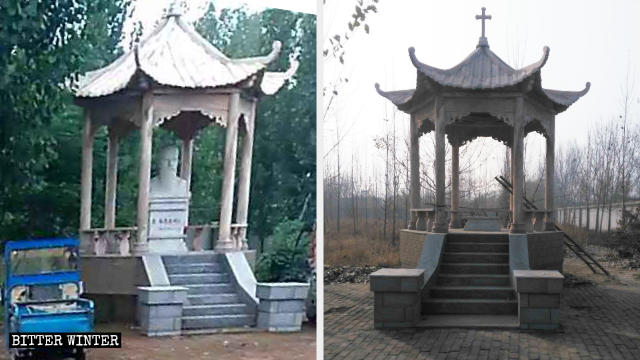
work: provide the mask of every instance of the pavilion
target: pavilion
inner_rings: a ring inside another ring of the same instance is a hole
[[[482,7],[482,14],[475,17],[482,21],[482,32],[476,47],[462,62],[446,71],[418,61],[414,48],[409,48],[409,57],[417,72],[416,87],[408,90],[384,91],[376,84],[378,93],[410,116],[410,199],[412,217],[409,228],[400,232],[400,253],[402,269],[383,269],[371,275],[371,289],[375,292],[374,327],[440,327],[444,326],[495,327],[517,327],[525,329],[558,329],[559,298],[562,290],[564,246],[563,232],[556,230],[554,219],[553,182],[554,174],[555,117],[589,91],[590,83],[581,91],[565,91],[545,89],[541,83],[541,71],[549,58],[549,48],[544,46],[542,56],[537,62],[520,69],[513,69],[491,51],[485,32],[485,20],[491,19]],[[459,211],[459,148],[477,137],[491,137],[511,148],[511,170],[510,225],[508,231],[500,229],[497,219],[462,217]],[[537,212],[524,208],[524,137],[532,131],[538,132],[546,138],[545,208]],[[421,198],[419,136],[435,130],[435,203],[433,209],[422,209]],[[445,197],[445,134],[451,146],[451,196],[449,209]],[[495,221],[495,227],[462,229],[462,220]]]
[[[147,334],[178,334],[184,331],[218,328],[255,326],[257,315],[256,281],[251,267],[255,259],[255,250],[248,250],[247,230],[253,145],[257,105],[263,96],[275,94],[296,72],[299,63],[290,57],[290,68],[284,72],[267,71],[267,67],[277,59],[282,43],[274,42],[270,53],[262,56],[234,59],[228,57],[206,40],[172,8],[153,31],[130,50],[105,67],[89,72],[80,78],[75,91],[75,103],[84,109],[80,225],[82,273],[87,296],[96,302],[96,315],[99,320],[137,322]],[[223,176],[219,214],[211,214],[211,220],[218,220],[219,230],[214,249],[183,245],[189,225],[188,212],[194,143],[199,132],[212,124],[226,129],[222,175],[213,172],[210,177]],[[136,227],[115,226],[119,141],[137,130],[140,134],[140,144]],[[151,173],[153,130],[158,127],[174,133],[181,140],[180,173],[176,174],[178,158],[174,148],[160,153],[159,159],[171,163],[160,170],[159,177],[168,178],[184,192],[177,198],[171,191],[155,209]],[[91,225],[93,150],[94,136],[101,127],[108,129],[108,141],[104,225],[96,228]],[[179,252],[172,252],[158,245],[167,231],[179,245]],[[161,295],[168,301],[151,303]],[[237,194],[233,193],[237,182]]]
[[[475,18],[482,20],[482,33],[475,50],[456,66],[445,70],[433,67],[419,61],[413,47],[409,48],[409,56],[417,72],[416,88],[407,90],[384,91],[376,84],[378,93],[390,101],[400,110],[410,115],[410,196],[412,208],[421,208],[419,137],[435,130],[435,200],[436,216],[431,231],[445,234],[449,228],[461,228],[461,220],[458,215],[459,200],[459,147],[478,137],[491,137],[511,148],[511,181],[513,188],[510,232],[515,233],[527,232],[523,203],[524,175],[523,142],[526,135],[535,130],[546,138],[545,230],[554,230],[553,180],[554,174],[555,115],[564,111],[572,104],[589,91],[590,83],[581,91],[565,91],[544,89],[541,84],[541,70],[548,60],[549,48],[544,46],[542,56],[537,62],[520,69],[513,69],[491,51],[485,32],[485,19],[491,19],[491,15],[485,15],[483,7],[483,13]],[[448,213],[445,198],[445,134],[452,148],[451,175],[450,224],[447,223]]]
[[[236,59],[229,58],[199,35],[193,28],[182,20],[180,14],[171,10],[153,32],[133,48],[105,67],[88,73],[81,78],[75,92],[75,102],[84,109],[84,118],[81,189],[80,233],[90,235],[116,233],[122,238],[131,239],[132,254],[145,254],[148,250],[149,190],[153,129],[159,127],[175,133],[182,141],[180,175],[190,186],[194,140],[198,132],[212,124],[226,128],[223,178],[219,218],[219,234],[215,250],[230,251],[247,249],[246,234],[256,107],[261,97],[275,94],[287,80],[295,74],[299,63],[292,59],[290,69],[283,73],[266,71],[267,66],[275,60],[280,52],[281,44],[275,41],[272,52],[264,56]],[[140,147],[136,228],[115,228],[119,140],[135,130],[140,132]],[[94,134],[102,125],[108,129],[108,154],[103,228],[92,228],[91,222],[93,151]],[[233,205],[239,132],[241,136],[237,204]],[[91,253],[90,236],[83,236],[85,252]],[[235,207],[235,223],[231,222]]]

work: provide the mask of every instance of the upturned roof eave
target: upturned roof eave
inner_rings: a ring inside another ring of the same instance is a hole
[[[501,59],[487,47],[479,46],[468,56],[461,62],[449,69],[440,69],[421,62],[417,59],[414,46],[408,49],[410,59],[415,68],[426,77],[439,85],[464,90],[497,89],[506,87],[516,85],[525,81],[540,71],[546,63],[548,59],[550,50],[548,46],[543,47],[543,55],[539,60],[527,66],[517,70],[512,68]],[[482,66],[476,66],[473,61],[484,62],[488,64],[479,64],[485,67],[489,66],[492,70],[497,69],[501,71],[501,74],[495,74],[493,78],[489,78],[483,74],[473,73],[468,73],[468,69],[475,71],[481,70]]]
[[[589,92],[591,83],[586,81],[585,88],[579,91],[569,91],[549,89],[545,89],[540,86],[540,93],[547,99],[555,105],[556,114],[560,113],[568,109],[572,105]]]
[[[101,97],[113,94],[126,88],[139,70],[159,84],[181,88],[216,88],[230,86],[241,83],[265,71],[267,66],[277,58],[281,49],[281,44],[278,40],[273,43],[271,52],[264,56],[230,59],[201,36],[192,28],[185,23],[177,16],[169,16],[159,26],[136,47],[128,51],[109,64],[101,68],[85,73],[73,90],[76,98],[86,98]],[[210,58],[205,60],[211,62],[216,61],[228,69],[229,81],[211,82],[201,81],[201,84],[187,84],[163,80],[155,76],[153,66],[148,64],[146,60],[138,58],[140,49],[145,47],[148,42],[156,40],[155,37],[161,36],[162,31],[169,23],[173,18],[177,26],[190,38],[194,45],[200,47]],[[238,74],[233,74],[234,70]]]
[[[591,83],[587,82],[584,89],[579,91],[570,91],[547,89],[541,87],[538,80],[535,93],[537,96],[541,96],[553,106],[553,110],[556,114],[564,111],[578,100],[589,92]],[[417,101],[421,101],[434,95],[424,91],[420,95],[416,89],[412,89],[391,91],[383,91],[377,82],[375,87],[378,94],[390,101],[400,110],[408,113],[412,107]],[[468,92],[471,91],[488,91],[492,92],[509,91],[516,89],[524,95],[528,92],[520,90],[517,85],[502,88],[486,89],[460,89],[445,87],[440,90],[444,93],[451,91],[460,90]]]

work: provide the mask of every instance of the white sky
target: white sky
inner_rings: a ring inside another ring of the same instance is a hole
[[[342,159],[347,169],[353,150],[361,162],[383,165],[371,139],[384,133],[383,115],[389,103],[375,92],[374,84],[379,81],[383,90],[397,90],[415,87],[416,71],[408,57],[408,47],[414,46],[419,60],[430,65],[446,69],[454,66],[474,50],[481,32],[481,24],[475,17],[483,5],[493,18],[487,21],[486,32],[491,50],[513,67],[522,67],[541,59],[543,46],[550,46],[550,58],[542,70],[542,87],[561,90],[582,90],[588,80],[592,84],[590,92],[567,110],[556,117],[556,148],[572,141],[583,142],[590,126],[621,114],[622,88],[628,68],[636,89],[630,121],[639,121],[640,69],[637,62],[640,57],[640,21],[636,18],[640,12],[640,1],[552,1],[548,0],[524,1],[492,0],[478,1],[429,1],[381,0],[378,4],[378,13],[367,18],[372,32],[367,35],[361,30],[348,41],[344,67],[333,59],[325,59],[324,66],[325,83],[346,75],[350,83],[339,88],[340,93],[326,118],[324,129],[326,139],[324,143],[325,153],[336,143],[336,117],[342,134],[349,132],[341,145]],[[356,0],[328,0],[323,12],[325,37],[344,33]],[[483,171],[491,178],[500,170],[505,147],[495,146],[495,162],[487,165],[495,168]],[[530,134],[527,165],[532,157],[544,156],[544,150],[534,151],[542,142],[542,137]],[[335,161],[335,154],[329,154],[326,161]],[[400,123],[407,124],[404,117]]]

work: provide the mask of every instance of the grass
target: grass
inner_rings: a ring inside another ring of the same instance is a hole
[[[397,267],[400,263],[400,254],[398,244],[392,244],[390,240],[390,227],[387,233],[388,239],[383,239],[380,232],[382,226],[380,222],[370,222],[359,227],[354,234],[351,220],[345,219],[342,227],[343,231],[337,234],[334,223],[329,229],[329,224],[325,225],[324,248],[324,259],[326,265],[335,266],[356,266],[369,265],[391,267]],[[395,230],[399,233],[399,228]],[[398,239],[400,234],[396,234]]]

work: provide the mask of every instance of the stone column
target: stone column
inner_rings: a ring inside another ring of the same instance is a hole
[[[137,204],[137,237],[133,247],[133,254],[142,254],[148,252],[148,231],[149,209],[149,198],[152,150],[153,130],[153,94],[149,91],[142,96],[140,127],[140,145],[139,168],[138,203]]]
[[[438,111],[438,117],[435,123],[435,168],[436,196],[435,200],[436,212],[436,218],[432,231],[436,233],[444,233],[448,232],[448,225],[446,219],[445,188],[445,122],[444,109],[440,108]]]
[[[555,231],[554,210],[554,193],[553,189],[554,175],[554,165],[555,157],[554,153],[555,135],[555,120],[553,120],[552,125],[546,139],[546,150],[545,195],[545,206],[546,210],[545,215],[545,220],[544,231]]]
[[[84,111],[84,124],[82,137],[83,137],[82,157],[81,180],[81,191],[80,222],[80,230],[87,230],[91,228],[92,187],[93,152],[93,147],[95,130],[91,120],[90,111],[86,108]]]
[[[451,147],[452,151],[451,170],[451,217],[450,228],[460,228],[462,227],[458,212],[459,208],[459,146],[460,145],[456,144]]]
[[[239,93],[233,93],[230,97],[225,144],[224,174],[222,186],[219,225],[219,235],[216,243],[215,250],[221,252],[234,251],[234,243],[231,234],[231,227],[233,207],[234,189],[234,182],[236,166],[237,139],[238,135],[239,105],[240,96]]]
[[[108,135],[108,150],[105,192],[105,197],[104,228],[111,229],[115,228],[116,208],[117,178],[118,168],[118,160],[119,138],[116,132],[113,128],[110,128]]]
[[[523,216],[524,175],[524,129],[523,106],[523,98],[519,97],[516,101],[516,115],[514,120],[512,150],[512,174],[513,196],[512,223],[510,229],[510,233],[525,233],[525,226]]]
[[[416,209],[420,207],[420,167],[419,144],[419,138],[420,136],[418,126],[418,120],[412,114],[410,124],[410,205],[412,209]],[[411,221],[410,219],[409,229],[415,229],[416,227],[417,216],[415,212],[411,212]]]
[[[509,174],[505,174],[508,178],[511,183],[512,186],[513,184],[513,177],[514,179],[513,170],[513,166],[510,165],[514,163],[513,156],[513,151],[512,147],[510,148],[509,149],[509,159],[510,163],[509,170]],[[510,218],[510,222],[512,222],[513,216],[513,191],[509,192],[509,206]]]
[[[253,144],[255,124],[256,104],[255,100],[251,106],[251,112],[245,120],[245,131],[242,144],[241,155],[241,162],[238,185],[238,202],[236,212],[236,222],[239,224],[248,224],[248,215],[250,195],[250,188]],[[244,250],[248,249],[247,238],[246,239],[247,227],[240,230],[240,235],[242,243],[239,250]]]
[[[193,143],[193,135],[189,138],[182,139],[181,155],[180,177],[187,181],[187,188],[190,192],[190,186],[192,171],[193,144]]]

